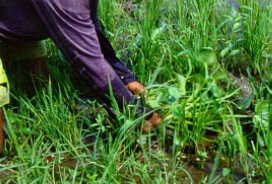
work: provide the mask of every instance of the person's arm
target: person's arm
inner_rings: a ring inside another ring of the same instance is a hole
[[[105,35],[104,32],[101,27],[97,12],[98,12],[98,0],[93,0],[90,2],[91,10],[91,19],[95,27],[96,32],[97,34],[101,49],[102,53],[107,61],[112,67],[119,77],[123,82],[126,85],[133,82],[137,82],[137,79],[128,67],[117,57],[113,47]]]
[[[48,31],[48,33],[55,43],[72,66],[82,77],[86,79],[86,85],[88,85],[95,90],[97,90],[97,96],[105,102],[110,104],[109,98],[110,94],[109,87],[111,85],[113,93],[120,107],[123,107],[124,102],[131,103],[133,98],[132,94],[127,90],[124,84],[108,62],[106,60],[102,52],[96,32],[95,27],[90,17],[89,0],[67,0],[63,1],[59,0],[51,0],[53,1],[45,0],[31,0],[32,4],[39,16],[42,22]]]

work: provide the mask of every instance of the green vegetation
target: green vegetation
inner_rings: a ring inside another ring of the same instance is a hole
[[[240,13],[230,7],[222,0],[183,0],[150,0],[146,1],[100,0],[100,17],[106,33],[118,52],[119,57],[127,62],[140,80],[147,86],[148,96],[146,102],[160,113],[164,120],[163,125],[148,134],[143,134],[140,129],[142,121],[134,118],[132,112],[118,113],[118,120],[114,123],[110,122],[106,113],[95,100],[83,100],[84,96],[91,92],[78,83],[78,76],[74,74],[54,46],[48,40],[48,63],[52,77],[41,76],[32,95],[11,85],[12,94],[12,104],[6,107],[4,111],[7,127],[6,132],[9,136],[4,154],[0,161],[0,183],[172,183],[272,183],[272,137],[271,104],[271,61],[272,53],[271,30],[272,6],[262,6],[259,1],[238,0],[240,5]]]

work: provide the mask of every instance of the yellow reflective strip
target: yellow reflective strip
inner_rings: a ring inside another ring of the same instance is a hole
[[[1,57],[0,60],[0,85],[8,82],[8,80],[5,72],[3,67]]]
[[[0,107],[1,107],[9,103],[9,89],[5,87],[0,86]]]
[[[3,71],[3,67],[1,57],[0,59],[0,75],[1,75]]]
[[[5,73],[1,73],[3,74],[0,74],[0,85],[8,82],[7,77]]]

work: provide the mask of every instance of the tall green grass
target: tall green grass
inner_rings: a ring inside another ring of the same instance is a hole
[[[239,0],[240,13],[233,9],[224,1],[207,0],[163,1],[164,0],[134,1],[134,11],[130,14],[125,7],[131,1],[119,0],[100,0],[100,17],[105,28],[105,32],[115,48],[119,57],[129,64],[140,81],[147,85],[148,97],[146,103],[159,112],[163,118],[163,125],[148,134],[143,134],[141,130],[141,118],[135,119],[132,112],[118,113],[118,120],[114,123],[110,122],[107,115],[94,100],[85,101],[81,99],[81,91],[75,88],[75,74],[62,62],[63,58],[49,41],[51,79],[46,84],[36,85],[36,93],[32,99],[13,90],[13,103],[5,109],[5,116],[8,126],[6,130],[9,137],[4,156],[0,163],[0,172],[8,174],[0,179],[0,183],[152,183],[217,183],[224,181],[228,183],[249,182],[271,182],[271,110],[270,87],[271,75],[269,70],[271,62],[271,6],[262,7],[258,1]],[[244,83],[237,86],[234,80],[241,79],[241,74],[249,79],[250,95],[242,94]],[[213,148],[203,146],[205,141],[218,146]],[[206,132],[217,134],[214,138],[205,137]],[[92,138],[91,144],[83,141],[86,137]],[[67,167],[67,160],[74,164],[72,168]],[[244,173],[240,178],[235,176],[240,172]],[[206,172],[207,162],[212,164]],[[226,164],[221,164],[223,158]],[[245,131],[250,127],[250,132]],[[63,69],[59,70],[60,65]]]

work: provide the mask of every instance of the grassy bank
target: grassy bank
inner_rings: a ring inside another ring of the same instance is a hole
[[[115,123],[109,122],[106,111],[94,100],[86,97],[91,92],[78,82],[79,78],[69,67],[61,55],[48,40],[48,63],[51,74],[50,78],[43,76],[30,95],[22,90],[16,90],[16,86],[12,86],[12,103],[6,107],[4,112],[7,125],[6,131],[8,138],[4,154],[0,161],[0,183],[150,183],[271,183],[271,134],[271,21],[271,5],[254,1],[239,0],[240,7],[239,11],[224,1],[209,0],[205,1],[195,0],[176,1],[152,0],[146,1],[100,0],[100,18],[106,34],[111,41],[118,54],[134,72],[140,81],[147,85],[148,97],[146,103],[158,111],[164,119],[163,125],[147,135],[141,132],[141,120],[133,118],[130,112],[118,115],[118,119]]]

